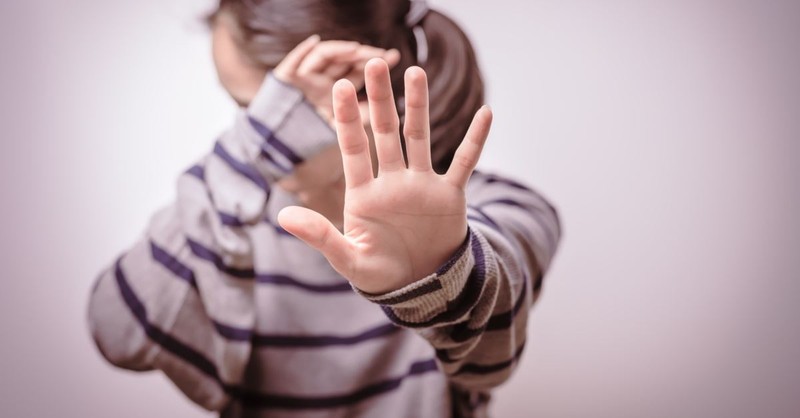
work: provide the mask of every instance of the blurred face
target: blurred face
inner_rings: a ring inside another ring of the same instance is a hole
[[[341,210],[343,203],[344,182],[340,152],[337,146],[333,146],[321,152],[297,167],[290,175],[284,177],[278,182],[278,186],[298,196],[305,205],[318,211],[337,224],[336,219],[341,216]],[[219,80],[232,99],[241,107],[247,107],[257,93],[266,75],[266,71],[255,64],[243,53],[235,41],[234,23],[228,15],[223,13],[217,16],[212,26],[212,53]],[[363,120],[371,144],[373,160],[375,156],[374,144],[372,140],[372,131],[369,127],[369,113],[367,101],[362,99],[360,106]],[[374,160],[372,165],[377,168],[377,164]]]
[[[253,63],[241,50],[234,40],[233,27],[234,23],[228,15],[223,13],[218,15],[212,26],[212,56],[219,80],[232,99],[241,107],[246,107],[255,96],[267,72]],[[368,106],[365,93],[361,90],[359,100],[363,124],[369,128],[369,117]],[[368,129],[366,133],[370,134],[372,130]]]
[[[255,96],[266,74],[264,70],[258,67],[247,58],[236,44],[233,35],[231,18],[223,13],[215,19],[212,28],[212,53],[219,80],[222,85],[235,102],[241,107],[246,107]]]
[[[297,196],[304,206],[312,208],[330,219],[335,225],[340,226],[343,201],[344,182],[340,152],[337,146],[333,146],[316,155],[305,163],[297,166],[291,174],[282,178],[277,185]],[[243,54],[234,40],[233,25],[229,17],[223,13],[217,17],[212,27],[212,53],[219,80],[232,99],[241,107],[247,107],[257,93],[267,73],[255,65]]]

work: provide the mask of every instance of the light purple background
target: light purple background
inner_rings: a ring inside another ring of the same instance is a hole
[[[541,299],[532,312],[529,343],[520,369],[498,393],[494,409],[497,417],[800,417],[800,105],[800,1],[576,1],[491,1],[440,0],[432,2],[461,22],[477,45],[496,119],[482,164],[532,183],[559,206],[566,233]],[[201,417],[209,415],[191,404],[159,373],[137,374],[113,369],[102,360],[90,341],[85,322],[86,300],[95,275],[141,233],[151,212],[172,200],[175,176],[209,148],[215,136],[232,122],[233,106],[215,80],[206,32],[194,19],[210,3],[186,0],[68,1],[0,2],[0,108],[3,148],[0,158],[2,250],[0,308],[0,417]]]

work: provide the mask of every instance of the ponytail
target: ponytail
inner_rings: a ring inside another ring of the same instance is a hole
[[[391,70],[392,86],[398,98],[404,90],[403,78],[405,69],[412,65],[419,65],[427,72],[429,83],[432,159],[434,170],[444,174],[452,161],[455,152],[466,133],[473,117],[484,102],[484,87],[474,50],[468,38],[455,22],[440,12],[429,9],[423,0],[388,0],[335,1],[331,0],[219,0],[219,8],[208,18],[210,22],[222,12],[230,14],[235,24],[236,41],[253,63],[267,71],[275,67],[294,46],[312,34],[318,34],[324,39],[352,40],[384,48],[397,48],[402,60]],[[403,106],[397,106],[402,118],[404,112]]]
[[[422,66],[428,74],[429,85],[432,157],[434,169],[443,174],[451,164],[455,152],[465,135],[474,115],[484,103],[484,87],[475,52],[468,38],[458,25],[446,16],[431,9],[420,24],[424,31],[428,49],[426,62]]]

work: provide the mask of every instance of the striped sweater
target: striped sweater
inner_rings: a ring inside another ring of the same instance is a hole
[[[275,220],[279,209],[299,202],[274,184],[311,156],[336,143],[335,132],[313,109],[301,92],[268,76],[249,108],[238,111],[233,127],[219,138],[210,152],[178,178],[176,200],[153,216],[142,237],[100,273],[91,295],[88,316],[92,335],[103,356],[114,365],[131,370],[161,369],[191,400],[226,417],[484,417],[490,390],[506,380],[517,364],[525,346],[528,310],[536,299],[561,235],[557,213],[543,198],[529,188],[499,176],[474,172],[467,187],[469,233],[462,246],[437,272],[399,290],[384,295],[369,295],[358,291],[332,269],[324,257],[282,229]]]

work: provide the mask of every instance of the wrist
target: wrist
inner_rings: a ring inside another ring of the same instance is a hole
[[[465,246],[459,249],[458,253],[435,273],[417,282],[396,291],[378,295],[368,294],[358,289],[356,291],[370,301],[379,304],[392,322],[401,326],[413,328],[423,328],[449,325],[460,320],[471,311],[480,299],[488,277],[497,274],[497,267],[485,249],[487,244],[482,236],[474,230],[470,230]]]
[[[468,227],[465,236],[454,250],[449,251],[443,261],[437,262],[434,267],[424,270],[420,269],[420,271],[430,271],[426,274],[417,276],[412,276],[412,280],[407,280],[398,286],[396,285],[387,289],[375,288],[353,285],[354,289],[360,294],[373,301],[383,300],[385,298],[390,298],[399,294],[418,294],[420,288],[424,289],[429,287],[428,283],[451,272],[452,268],[460,262],[463,263],[465,255],[470,246],[470,238],[471,234]]]

